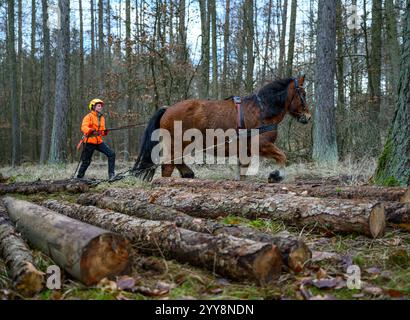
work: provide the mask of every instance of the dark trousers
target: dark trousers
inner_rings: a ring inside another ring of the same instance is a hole
[[[89,143],[85,144],[81,160],[81,165],[77,177],[79,178],[83,178],[85,173],[91,162],[92,156],[95,150],[96,150],[104,154],[108,157],[108,170],[109,176],[113,175],[115,170],[115,153],[110,149],[106,143],[102,142],[101,144],[91,144]]]

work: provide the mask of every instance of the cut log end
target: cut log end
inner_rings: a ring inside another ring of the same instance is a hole
[[[43,284],[44,280],[43,273],[37,270],[31,262],[27,262],[23,272],[15,281],[14,286],[23,296],[30,297],[40,292],[43,288]]]
[[[311,251],[303,241],[299,241],[298,246],[293,249],[290,253],[288,259],[288,264],[290,268],[296,272],[300,272],[303,270],[305,263],[311,259],[312,257],[312,253]]]
[[[400,200],[400,202],[406,203],[410,203],[410,187],[403,195]]]
[[[369,217],[369,224],[370,232],[374,239],[375,238],[380,237],[384,235],[386,224],[386,219],[385,210],[383,204],[378,203],[380,204],[377,204],[373,207]]]
[[[82,272],[81,276],[83,282],[87,285],[97,284],[103,278],[120,274],[127,270],[129,266],[129,251],[131,253],[129,241],[115,234],[107,233],[108,234],[103,234],[93,239],[85,249],[82,255],[80,264]]]
[[[253,269],[255,277],[258,281],[260,285],[265,285],[279,278],[282,267],[282,257],[279,250],[274,244],[270,246],[266,246],[266,249],[261,251],[258,256],[254,259],[253,264]]]

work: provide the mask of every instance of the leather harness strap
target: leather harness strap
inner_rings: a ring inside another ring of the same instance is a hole
[[[238,96],[234,96],[233,99],[237,109],[237,128],[240,129],[244,129],[245,127],[244,119],[244,115],[243,111],[241,98]]]

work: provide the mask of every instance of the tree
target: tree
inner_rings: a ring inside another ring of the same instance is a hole
[[[12,114],[12,166],[16,166],[20,164],[21,158],[20,126],[20,115],[17,86],[17,67],[15,47],[15,38],[14,34],[15,30],[14,25],[14,0],[8,0],[8,20],[7,37],[8,59],[9,70],[10,92],[10,98]]]
[[[69,13],[70,9],[69,4],[69,0],[59,0],[58,4],[61,15],[60,28],[57,32],[58,35],[57,44],[56,87],[54,113],[50,148],[49,163],[59,163],[64,162],[67,158],[67,145],[66,141],[67,135],[67,117],[69,109],[69,62],[70,40],[70,34]]]
[[[390,78],[391,86],[394,98],[397,94],[397,88],[400,72],[400,49],[397,32],[397,22],[396,24],[397,15],[394,8],[393,0],[385,0],[385,16],[386,26],[387,48],[389,58]]]
[[[244,16],[246,40],[246,49],[247,47],[246,54],[247,58],[246,73],[245,89],[247,93],[253,93],[254,65],[254,54],[253,50],[254,46],[253,47],[254,39],[254,7],[253,0],[245,0],[244,7],[244,12],[247,12]]]
[[[380,102],[381,96],[381,59],[382,55],[381,46],[381,34],[382,22],[381,1],[372,1],[372,13],[371,36],[371,47],[369,59],[369,66],[368,70],[370,103],[368,104],[369,108],[369,127],[371,140],[370,151],[372,155],[377,155],[381,147],[381,139],[379,127]]]
[[[288,50],[286,77],[292,77],[293,67],[294,48],[295,40],[296,18],[297,1],[296,0],[292,0],[291,5],[290,27],[289,34],[289,43]]]
[[[50,62],[51,58],[50,47],[50,32],[48,24],[48,9],[47,0],[42,0],[42,19],[43,27],[42,25],[43,33],[43,59],[42,82],[42,127],[41,142],[40,163],[45,163],[48,157],[48,151],[50,146],[49,142],[50,132],[49,128],[50,126],[50,108],[49,106],[51,102],[51,91]]]
[[[313,152],[312,156],[315,161],[321,163],[334,163],[338,161],[337,143],[336,139],[334,95],[335,57],[336,33],[336,4],[334,0],[320,0],[318,10],[318,23],[316,61],[316,72],[315,76],[316,80],[316,108],[314,116],[313,137]]]
[[[398,88],[398,96],[395,113],[383,151],[379,159],[374,181],[379,184],[389,185],[393,185],[397,184],[410,186],[410,94],[410,0],[407,0],[406,6],[404,27],[403,34],[403,45],[401,57],[400,72],[400,76]]]
[[[199,0],[200,9],[201,31],[201,87],[200,98],[207,98],[209,94],[209,76],[210,54],[210,36],[209,19],[209,15],[207,11],[207,0]]]
[[[229,44],[230,24],[230,14],[231,10],[230,5],[230,0],[226,0],[225,16],[224,31],[224,41],[223,60],[223,64],[221,80],[221,97],[224,98],[228,95],[227,85],[228,61]]]
[[[287,18],[287,14],[288,0],[284,0],[282,12],[282,22],[280,38],[279,43],[279,68],[278,73],[279,77],[284,77],[285,63],[285,40],[286,34]]]
[[[212,97],[217,99],[218,95],[218,66],[217,45],[217,32],[216,23],[217,17],[216,4],[215,0],[209,0],[210,14],[212,34]]]

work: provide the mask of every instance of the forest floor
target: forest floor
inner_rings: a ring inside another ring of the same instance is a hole
[[[134,256],[132,274],[118,279],[104,280],[94,287],[87,287],[65,275],[61,290],[44,290],[32,299],[116,299],[120,300],[139,299],[275,299],[410,299],[410,234],[399,230],[389,229],[382,238],[372,239],[356,234],[335,234],[310,227],[302,229],[286,226],[282,222],[269,219],[248,220],[234,216],[219,219],[222,223],[246,225],[267,233],[275,233],[286,230],[294,235],[301,235],[314,254],[312,258],[301,273],[283,272],[278,281],[269,286],[261,287],[252,283],[236,282],[221,277],[209,271],[159,257],[140,255]],[[361,163],[346,162],[332,167],[318,167],[308,164],[294,164],[288,167],[286,182],[292,182],[299,177],[324,177],[349,176],[344,184],[363,184],[369,180],[376,164],[369,160]],[[34,166],[28,165],[13,169],[9,167],[0,168],[0,173],[12,181],[54,180],[69,178],[75,170],[75,163],[64,166]],[[234,179],[235,166],[195,166],[196,178],[219,179]],[[4,262],[0,258],[0,299],[16,299],[21,298],[13,289]],[[13,195],[21,199],[37,202],[47,199],[56,199],[75,202],[78,195],[65,193],[48,194],[40,193],[32,195]],[[121,181],[101,184],[93,191],[101,191],[112,187],[151,186],[133,177],[128,177]],[[348,278],[346,268],[353,264],[360,268],[361,289],[351,289],[347,287]],[[106,162],[95,161],[87,173],[87,177],[106,179]],[[33,251],[37,266],[44,272],[53,262],[39,251]],[[257,176],[249,177],[250,181],[265,181],[270,168],[265,163]],[[117,163],[118,172],[124,171],[131,167],[133,163]],[[130,282],[135,282],[133,291],[127,290]]]

